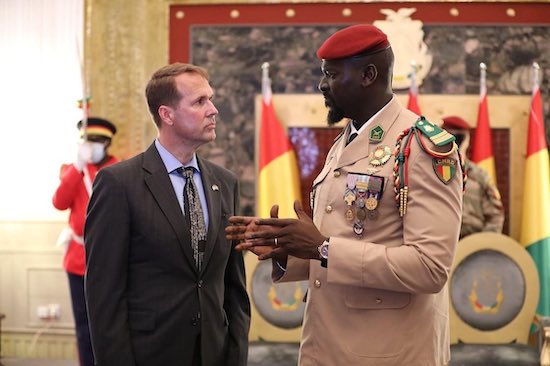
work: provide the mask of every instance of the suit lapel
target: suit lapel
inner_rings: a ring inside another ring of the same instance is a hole
[[[191,267],[195,272],[197,271],[193,256],[191,245],[190,231],[187,225],[180,207],[171,182],[166,170],[165,166],[154,144],[148,148],[144,154],[143,169],[150,174],[145,176],[145,183],[148,187],[153,197],[171,225],[175,232],[180,246]]]
[[[212,254],[217,239],[217,235],[221,221],[221,194],[224,194],[220,190],[222,186],[218,179],[212,171],[209,164],[205,161],[197,156],[198,162],[201,172],[201,176],[208,207],[209,223],[207,234],[207,238],[203,264],[202,269],[204,271]]]

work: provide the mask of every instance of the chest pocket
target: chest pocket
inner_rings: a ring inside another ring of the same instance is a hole
[[[379,289],[351,288],[348,289],[346,294],[345,303],[349,308],[358,309],[400,309],[406,307],[411,301],[411,293],[399,292]]]
[[[312,189],[310,193],[310,207],[312,211],[313,212],[314,212],[314,208],[316,205],[316,197],[318,197],[318,191],[320,183],[322,183],[332,169],[331,159],[332,161],[333,157],[331,156],[327,162],[325,164],[323,168],[316,178],[314,180],[312,184]]]

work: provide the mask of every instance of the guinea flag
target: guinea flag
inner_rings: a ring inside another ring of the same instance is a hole
[[[523,202],[521,224],[520,243],[526,247],[537,265],[540,283],[540,295],[537,311],[539,315],[550,316],[550,161],[546,142],[542,109],[541,93],[538,83],[538,65],[534,63],[535,77],[528,126],[528,136],[525,166]]]
[[[471,160],[479,165],[487,172],[494,183],[496,184],[496,175],[495,164],[492,146],[492,141],[488,110],[488,106],[486,90],[482,90],[481,98],[478,111],[478,117],[476,130],[472,145],[472,149]]]
[[[269,64],[265,62],[262,66],[263,71],[262,84],[262,105],[261,122],[259,134],[259,167],[258,190],[257,194],[258,200],[257,214],[261,217],[269,217],[271,207],[275,204],[279,204],[279,217],[296,217],[293,206],[294,200],[300,200],[300,181],[296,155],[290,142],[286,131],[277,118],[272,102],[271,81],[269,77]]]
[[[409,76],[410,82],[410,86],[408,94],[408,98],[407,109],[417,114],[417,115],[421,115],[421,111],[418,102],[418,88],[416,82],[416,69],[417,67],[415,62],[413,60],[412,65],[412,70]]]

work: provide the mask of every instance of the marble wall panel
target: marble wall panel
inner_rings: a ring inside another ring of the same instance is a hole
[[[255,179],[254,170],[254,140],[255,136],[254,97],[261,92],[261,64],[269,61],[273,93],[318,93],[317,86],[320,76],[320,62],[315,55],[316,50],[322,42],[341,26],[297,26],[194,26],[191,31],[191,61],[208,69],[216,93],[215,102],[220,112],[217,142],[203,147],[201,152],[236,172],[241,177],[242,187],[243,210],[247,215],[254,212]],[[424,40],[433,56],[433,63],[427,76],[419,88],[420,94],[479,94],[479,63],[484,62],[487,66],[487,87],[489,95],[529,95],[531,91],[531,64],[536,61],[541,67],[541,86],[545,115],[547,138],[550,142],[550,75],[550,26],[474,26],[424,25]]]

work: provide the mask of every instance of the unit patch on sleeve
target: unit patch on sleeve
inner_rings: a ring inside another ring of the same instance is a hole
[[[433,158],[432,163],[434,170],[438,178],[445,184],[449,184],[455,176],[457,167],[457,160],[453,158]]]

